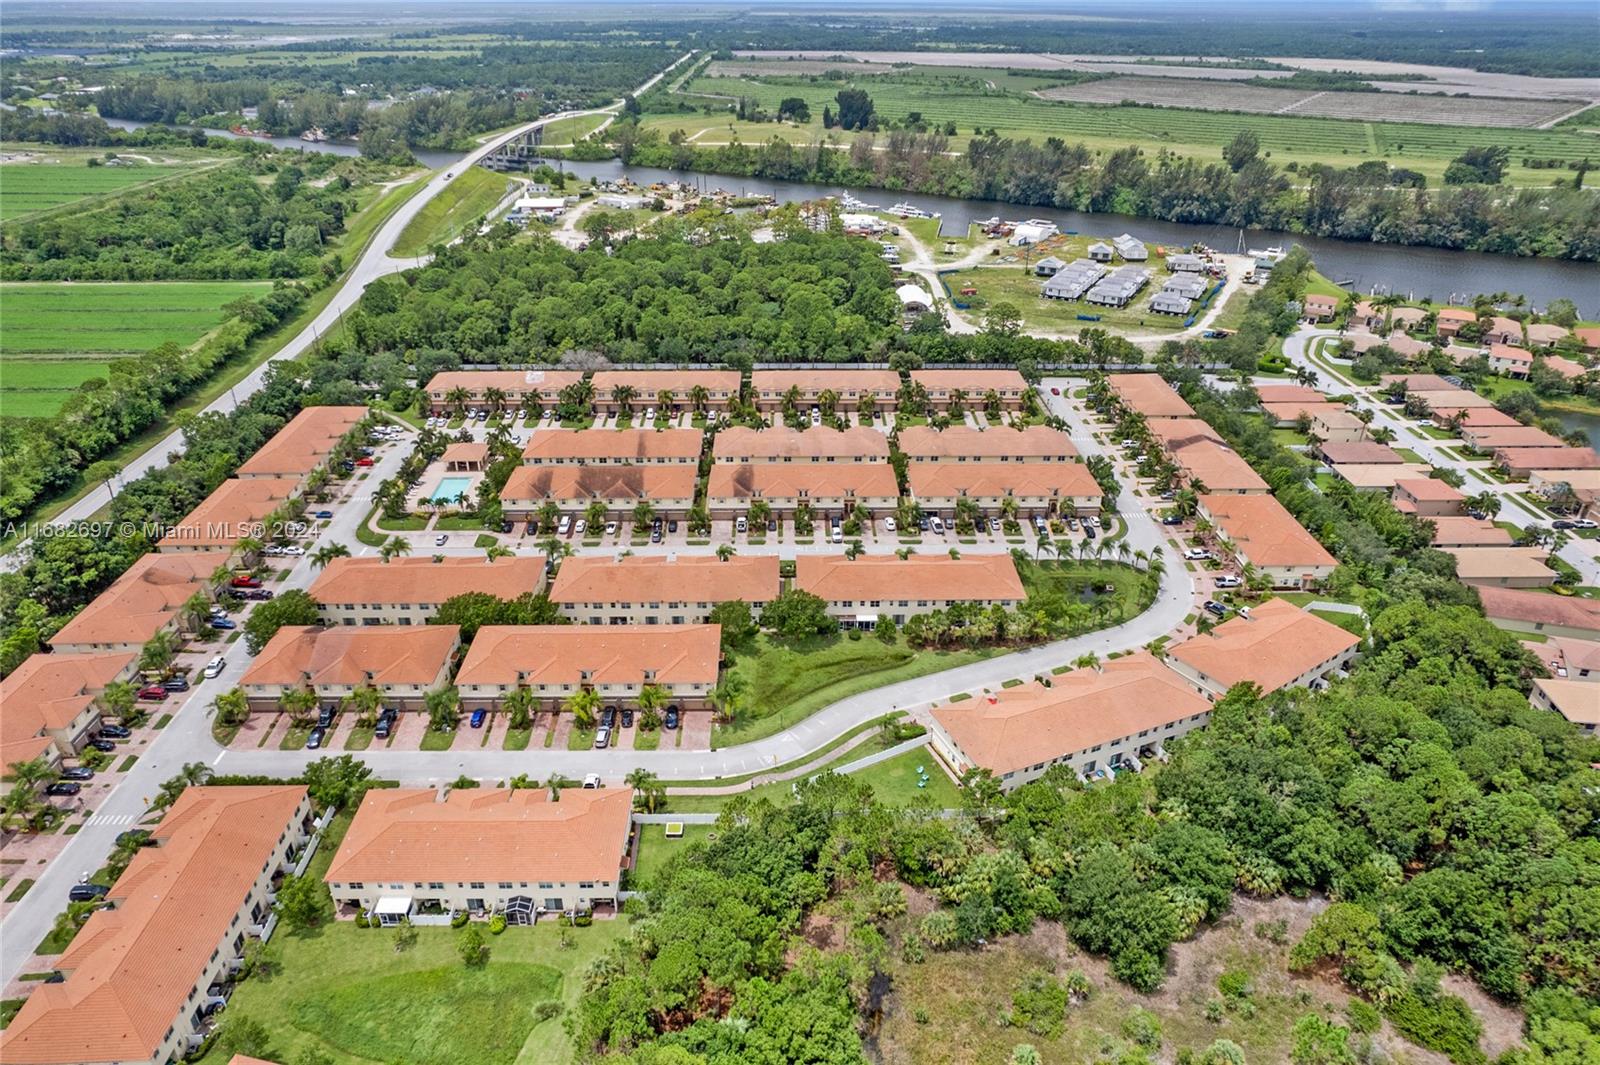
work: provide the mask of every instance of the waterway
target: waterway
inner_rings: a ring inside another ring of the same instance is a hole
[[[942,234],[965,236],[968,224],[993,217],[1049,219],[1065,231],[1106,236],[1127,232],[1147,242],[1172,245],[1205,244],[1222,251],[1304,245],[1324,275],[1361,293],[1392,292],[1409,298],[1462,303],[1481,293],[1521,294],[1537,309],[1562,296],[1575,301],[1585,319],[1600,316],[1600,264],[1541,258],[1525,258],[1391,244],[1359,243],[1266,230],[1244,230],[1220,225],[1171,222],[1112,214],[1094,214],[1041,207],[900,192],[625,166],[616,160],[594,162],[552,161],[550,165],[587,178],[626,178],[641,185],[662,181],[691,181],[707,189],[721,188],[744,194],[772,195],[785,202],[852,193],[864,201],[886,206],[903,201],[940,216]],[[311,143],[288,137],[261,138],[279,147],[354,155],[360,153],[357,145],[334,142]],[[418,159],[432,169],[458,162],[459,154],[419,150]],[[109,119],[110,124],[131,130],[150,123]],[[206,130],[214,136],[235,137],[227,131]]]
[[[1566,431],[1580,430],[1587,434],[1591,447],[1600,453],[1600,415],[1558,411],[1554,413]]]

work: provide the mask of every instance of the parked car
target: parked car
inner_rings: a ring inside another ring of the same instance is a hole
[[[1184,551],[1183,556],[1185,560],[1205,560],[1209,559],[1213,556],[1209,550],[1201,548],[1189,548]]]
[[[271,590],[257,588],[255,589],[245,589],[240,593],[240,597],[245,600],[252,601],[266,601],[274,598],[275,592]]]
[[[999,533],[1001,530],[1001,520],[997,517],[991,517],[989,520],[989,528],[992,533]]]
[[[79,766],[64,768],[60,774],[62,779],[70,781],[85,781],[93,779],[96,771],[86,767]]]
[[[249,589],[260,588],[262,583],[259,578],[252,576],[235,576],[230,581],[230,587],[245,589]]]
[[[572,527],[572,519],[570,515],[563,515],[559,518],[557,530],[560,535],[566,535]]]
[[[170,692],[183,692],[189,690],[190,684],[187,678],[183,676],[174,676],[166,679],[161,682],[162,687]]]
[[[942,535],[945,531],[945,524],[941,517],[935,516],[930,519],[931,523],[931,528],[934,533]]]
[[[843,542],[842,526],[836,525],[832,529],[832,542],[837,543]]]
[[[621,713],[621,723],[623,728],[632,727],[634,722],[634,711],[630,708],[624,708]]]
[[[596,734],[593,745],[595,749],[604,749],[609,746],[611,733],[609,728],[601,727]]]
[[[888,532],[894,532],[897,530],[896,519],[892,516],[886,516],[883,523],[884,529]]]
[[[237,628],[236,623],[230,619],[217,617],[213,617],[210,621],[210,625],[213,629],[224,630],[233,630]]]
[[[330,519],[334,517],[334,513],[330,510],[323,509],[313,512],[313,517],[320,519]]]
[[[386,710],[379,715],[374,732],[375,738],[386,739],[390,736],[397,715],[391,710]]]
[[[919,531],[928,531],[931,526],[930,518],[926,516],[919,516],[917,523]]]
[[[742,534],[748,531],[748,525],[747,518],[742,515],[736,518],[735,531]]]
[[[94,749],[106,753],[114,752],[118,746],[110,739],[95,737],[88,740],[88,745]]]
[[[204,676],[209,679],[214,678],[220,675],[226,665],[226,660],[223,656],[219,655],[209,661],[204,669]]]
[[[1184,520],[1182,517],[1176,514],[1169,514],[1161,519],[1163,525],[1170,526],[1177,526],[1182,524]]]
[[[766,527],[768,532],[776,532],[777,528],[777,520],[774,518],[769,518]]]
[[[659,526],[651,529],[650,540],[653,543],[660,543],[662,540],[662,532]]]
[[[80,883],[72,886],[69,890],[69,901],[76,902],[94,901],[106,895],[110,889],[105,885],[89,883]]]
[[[46,794],[52,796],[70,796],[79,794],[82,790],[80,784],[68,781],[60,781],[50,785],[46,790]]]
[[[332,725],[337,712],[336,707],[325,706],[319,709],[317,724],[318,728],[326,728]]]
[[[1553,521],[1551,524],[1552,529],[1559,530],[1568,530],[1577,528],[1575,521],[1562,519]]]
[[[486,710],[479,708],[473,711],[470,717],[470,727],[475,729],[483,727],[486,717]]]
[[[585,776],[582,785],[582,789],[599,789],[601,785],[601,778],[599,774],[595,773],[590,773]]]
[[[587,530],[587,521],[583,518],[578,518],[573,526],[573,530],[574,534],[580,536],[584,535]]]
[[[667,522],[667,531],[670,533],[676,533],[678,530],[678,522],[676,519],[672,519]]]
[[[1094,527],[1085,522],[1083,526],[1084,537],[1088,540],[1092,540],[1096,538],[1096,533]]]
[[[113,739],[126,739],[131,737],[131,730],[124,726],[116,724],[106,724],[101,726],[100,731],[101,736]]]
[[[1573,523],[1575,529],[1595,529],[1600,528],[1600,522],[1592,519],[1575,519]]]
[[[140,689],[137,696],[139,700],[148,701],[162,701],[170,694],[165,688],[157,684],[151,684]]]
[[[354,464],[359,467],[370,467],[375,464],[372,458],[364,456],[356,460]]]
[[[1232,575],[1221,575],[1216,578],[1215,585],[1220,588],[1236,588],[1242,586],[1242,578]]]
[[[435,546],[443,546],[447,544],[448,540],[448,536],[445,534],[440,534],[435,537]]]
[[[320,749],[324,738],[326,734],[326,728],[319,726],[312,729],[308,737],[305,745],[305,749],[310,750]]]
[[[1204,605],[1204,609],[1219,618],[1225,617],[1229,609],[1222,604],[1212,600],[1207,600]]]
[[[680,719],[678,708],[674,706],[667,709],[664,719],[664,727],[668,730],[674,730],[678,728]]]
[[[605,531],[606,535],[613,535],[617,532],[618,524],[616,521],[608,521],[605,526]]]

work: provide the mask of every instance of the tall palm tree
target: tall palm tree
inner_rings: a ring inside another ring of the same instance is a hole
[[[664,415],[670,412],[675,405],[676,400],[676,396],[673,390],[669,389],[662,389],[657,392],[656,401],[658,412]]]
[[[508,727],[516,729],[524,729],[529,727],[534,709],[537,704],[537,697],[531,688],[524,685],[520,685],[503,698],[500,708],[508,714]]]
[[[510,557],[514,556],[515,552],[501,544],[495,543],[486,549],[486,560],[492,562],[501,557]]]
[[[689,398],[692,409],[697,413],[704,413],[710,393],[704,385],[696,384],[689,389]]]
[[[597,527],[604,525],[607,515],[607,509],[605,503],[595,498],[587,505],[585,512],[585,521],[590,533],[598,532]]]
[[[411,554],[412,546],[409,540],[399,535],[393,535],[381,547],[379,552],[382,563],[387,563],[396,557]]]
[[[656,774],[642,768],[636,768],[627,774],[625,781],[635,791],[634,802],[644,813],[655,813],[665,799],[665,791]]]
[[[736,550],[731,544],[720,544],[716,550],[716,556],[719,561],[726,562],[736,554]]]
[[[642,499],[635,505],[632,516],[635,530],[649,526],[655,516],[655,509],[652,503],[646,499]]]
[[[329,542],[315,549],[310,556],[310,560],[315,568],[321,569],[336,558],[350,557],[351,553],[349,548],[343,543]]]
[[[114,681],[107,684],[100,693],[99,701],[108,713],[124,723],[138,717],[137,691],[136,686],[128,681]]]
[[[318,700],[315,692],[307,687],[296,687],[283,694],[280,699],[280,706],[290,719],[291,725],[301,727],[311,719],[311,713],[317,708]]]
[[[742,677],[734,673],[727,673],[709,695],[724,723],[732,721],[743,707],[746,699],[747,689]]]
[[[492,386],[485,389],[485,403],[492,415],[499,415],[505,407],[506,397],[504,390]]]
[[[146,642],[141,651],[140,669],[163,672],[171,665],[177,650],[175,637],[170,630],[159,630]]]
[[[641,686],[637,701],[642,717],[651,720],[659,720],[660,711],[667,705],[670,695],[666,688],[658,684],[651,683]]]
[[[464,414],[467,403],[470,399],[470,392],[464,387],[458,386],[449,390],[444,397],[447,404],[452,407],[457,416]]]
[[[637,397],[636,389],[631,385],[622,384],[615,386],[612,390],[612,400],[618,409],[619,416],[624,417],[631,416],[633,402]]]
[[[342,700],[343,708],[354,713],[358,727],[367,728],[374,726],[382,705],[382,692],[367,683],[357,687]]]
[[[602,707],[602,699],[598,692],[591,688],[584,688],[573,693],[565,702],[565,709],[573,714],[575,724],[584,729],[594,727],[598,713]]]

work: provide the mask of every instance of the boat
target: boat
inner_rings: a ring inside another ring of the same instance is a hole
[[[313,126],[304,131],[300,135],[300,140],[313,143],[320,143],[328,140],[326,133],[319,127]]]
[[[230,127],[230,132],[238,136],[247,137],[270,139],[272,134],[266,131],[253,129],[242,125],[235,125]]]

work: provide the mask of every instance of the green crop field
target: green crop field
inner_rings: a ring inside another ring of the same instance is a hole
[[[75,388],[88,379],[105,376],[111,363],[119,356],[138,354],[169,341],[188,346],[224,320],[223,306],[240,297],[269,291],[270,282],[139,282],[131,283],[9,283],[0,285],[0,415],[15,417],[45,416],[53,413]]]
[[[1532,170],[1521,165],[1524,158],[1576,160],[1597,155],[1594,137],[1567,131],[1357,121],[1139,106],[1097,105],[1045,100],[1007,87],[1020,79],[935,76],[915,71],[835,81],[800,77],[695,77],[685,89],[685,97],[717,105],[710,97],[752,97],[772,112],[785,97],[802,96],[812,111],[808,135],[822,137],[821,112],[842,88],[861,87],[871,95],[877,113],[896,121],[915,111],[931,124],[956,123],[952,147],[960,150],[977,128],[1037,140],[1053,136],[1103,149],[1135,144],[1211,159],[1240,131],[1251,130],[1277,162],[1292,160],[1350,165],[1372,157],[1415,169],[1437,180],[1450,159],[1470,147],[1503,143],[1511,152],[1510,180],[1526,184],[1546,184],[1562,170]],[[704,116],[651,116],[650,125],[665,129],[705,127]],[[741,125],[741,140],[755,144],[783,128],[773,124]],[[708,144],[722,141],[712,126],[697,142]],[[794,139],[795,128],[789,126],[784,139]],[[846,141],[854,135],[834,133]]]
[[[64,149],[51,146],[6,145],[4,155],[22,157],[0,165],[0,221],[18,220],[76,203],[105,199],[130,190],[199,172],[216,162],[188,151],[177,157],[165,149],[155,150],[147,158],[158,160],[152,164],[136,160],[133,165],[89,167],[86,159],[104,154],[104,150]]]

